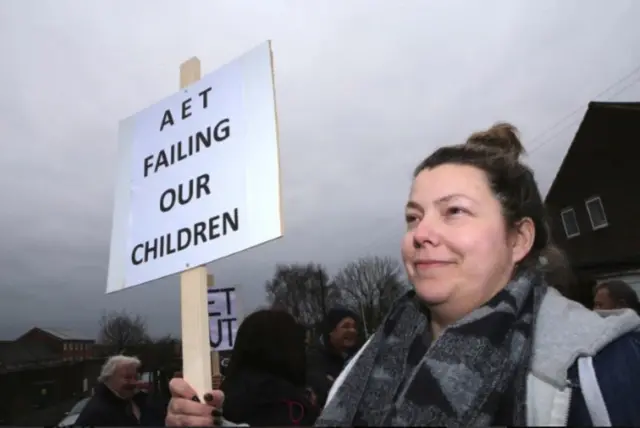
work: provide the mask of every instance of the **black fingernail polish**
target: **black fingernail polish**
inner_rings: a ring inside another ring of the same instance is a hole
[[[214,408],[211,413],[214,418],[217,417],[222,417],[223,413],[222,414],[222,410],[215,408]]]
[[[200,400],[198,396],[196,395],[195,395],[190,399],[195,402],[200,402]]]
[[[204,400],[207,402],[209,402],[213,400],[213,395],[210,393],[206,393],[204,396]]]

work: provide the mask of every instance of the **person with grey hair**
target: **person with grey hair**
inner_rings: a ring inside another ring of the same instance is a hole
[[[139,358],[123,355],[116,355],[108,358],[102,367],[98,380],[99,384],[95,389],[94,394],[80,414],[75,424],[81,426],[107,426],[111,427],[140,425],[145,426],[162,426],[164,421],[164,415],[159,406],[154,406],[147,393],[139,390],[138,371],[141,365]]]

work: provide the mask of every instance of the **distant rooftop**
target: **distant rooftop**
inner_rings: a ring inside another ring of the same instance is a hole
[[[81,341],[95,341],[95,338],[89,336],[85,334],[80,333],[65,329],[55,329],[51,328],[35,327],[42,331],[58,338],[62,340],[69,341],[74,341],[72,340]]]

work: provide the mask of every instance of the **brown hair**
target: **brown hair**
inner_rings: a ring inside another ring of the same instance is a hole
[[[294,317],[283,310],[264,309],[255,311],[246,317],[239,326],[232,355],[227,370],[225,381],[227,385],[234,382],[239,373],[249,370],[255,370],[275,375],[285,379],[298,386],[304,386],[306,382],[305,373],[306,358],[305,329],[295,321]]]
[[[552,272],[557,279],[559,270],[567,269],[566,259],[562,251],[553,245],[545,207],[532,170],[518,159],[526,152],[519,138],[517,129],[513,125],[506,123],[497,123],[487,130],[473,133],[464,144],[442,147],[437,150],[418,165],[414,172],[414,178],[425,169],[431,169],[444,164],[455,164],[472,166],[484,171],[493,193],[500,202],[507,229],[513,230],[522,219],[529,218],[534,222],[535,236],[531,250],[518,266],[523,268],[536,267],[543,269],[549,278]],[[553,284],[561,286],[565,284]]]

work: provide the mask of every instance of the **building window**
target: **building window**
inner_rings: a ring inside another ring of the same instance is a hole
[[[561,218],[565,233],[568,238],[572,238],[580,235],[580,231],[577,220],[574,208],[567,208],[561,211]]]
[[[608,226],[608,222],[606,216],[602,202],[600,197],[596,196],[588,199],[585,202],[586,207],[590,220],[593,230],[597,230]]]

